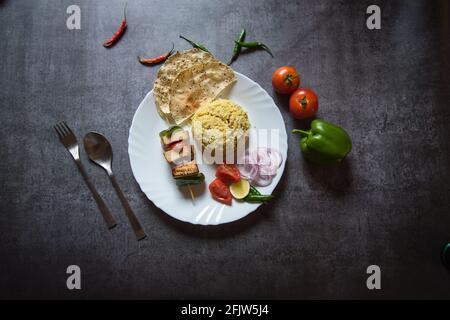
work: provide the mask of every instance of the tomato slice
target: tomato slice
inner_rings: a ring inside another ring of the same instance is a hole
[[[227,185],[229,185],[236,182],[239,182],[241,178],[240,175],[239,171],[236,165],[228,164],[223,164],[219,165],[216,171],[216,177],[218,178]]]
[[[227,185],[223,184],[225,183],[220,180],[218,178],[211,182],[210,186],[209,184],[209,189],[211,193],[213,198],[217,201],[221,202],[228,205],[231,205],[232,200],[232,196],[230,191]]]

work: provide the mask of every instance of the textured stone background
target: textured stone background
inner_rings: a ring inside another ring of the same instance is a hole
[[[119,45],[108,51],[100,44],[115,31],[122,17],[123,0],[106,1],[56,0],[46,1],[0,0],[0,298],[450,298],[450,276],[440,263],[440,248],[450,240],[450,125],[450,43],[450,5],[448,1],[208,1],[128,1],[129,28]],[[320,101],[319,116],[345,127],[353,137],[354,149],[345,163],[338,167],[319,167],[303,162],[296,137],[289,136],[289,156],[284,176],[275,192],[277,200],[240,221],[219,227],[199,227],[175,221],[156,208],[141,192],[132,175],[127,153],[128,132],[135,109],[152,86],[157,68],[145,68],[136,62],[137,54],[157,54],[168,49],[173,40],[178,49],[189,48],[177,35],[181,33],[204,43],[220,59],[228,60],[233,39],[243,25],[248,29],[248,39],[264,40],[274,51],[275,59],[262,51],[242,55],[233,67],[256,81],[273,96],[282,113],[288,130],[307,125],[291,119],[285,99],[272,93],[270,78],[276,66],[294,64],[303,76],[303,85],[315,89]],[[116,176],[149,235],[147,239],[137,243],[128,225],[119,202],[104,172],[82,157],[90,176],[121,224],[115,230],[107,231],[93,200],[68,154],[58,142],[51,125],[65,119],[80,137],[92,129],[106,134],[114,147]],[[375,3],[382,7],[382,30],[370,31],[365,27],[367,5]],[[82,291],[66,290],[66,266],[76,264],[82,268]],[[376,264],[382,268],[382,291],[366,290],[366,266]],[[82,12],[82,30],[73,31],[66,29],[66,7],[78,3]]]

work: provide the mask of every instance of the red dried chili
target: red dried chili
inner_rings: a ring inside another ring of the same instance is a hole
[[[153,58],[142,58],[138,56],[138,59],[140,63],[147,66],[151,66],[165,61],[173,52],[174,48],[174,44],[172,42],[172,49],[169,51],[163,54]]]
[[[110,47],[114,45],[121,37],[124,33],[127,27],[127,23],[126,14],[127,2],[124,7],[124,18],[115,34],[108,40],[105,42],[103,44],[104,47]]]

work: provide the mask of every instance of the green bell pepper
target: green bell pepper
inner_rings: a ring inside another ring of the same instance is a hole
[[[177,178],[175,178],[175,181],[177,186],[192,185],[200,184],[204,182],[205,178],[203,174],[204,173],[197,173],[197,174],[190,176],[185,176]]]
[[[163,138],[165,136],[169,136],[169,138],[172,134],[174,132],[178,130],[182,130],[182,127],[176,125],[160,132],[159,134],[160,138]]]
[[[350,151],[352,147],[351,139],[345,130],[335,125],[319,119],[317,119],[311,122],[311,129],[306,131],[295,129],[291,132],[303,135],[300,141],[301,149],[306,159],[319,164],[331,164],[340,162]]]

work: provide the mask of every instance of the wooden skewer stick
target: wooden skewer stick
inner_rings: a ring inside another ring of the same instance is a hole
[[[187,187],[189,191],[193,204],[195,205],[195,201],[193,192],[190,185],[187,185]]]

